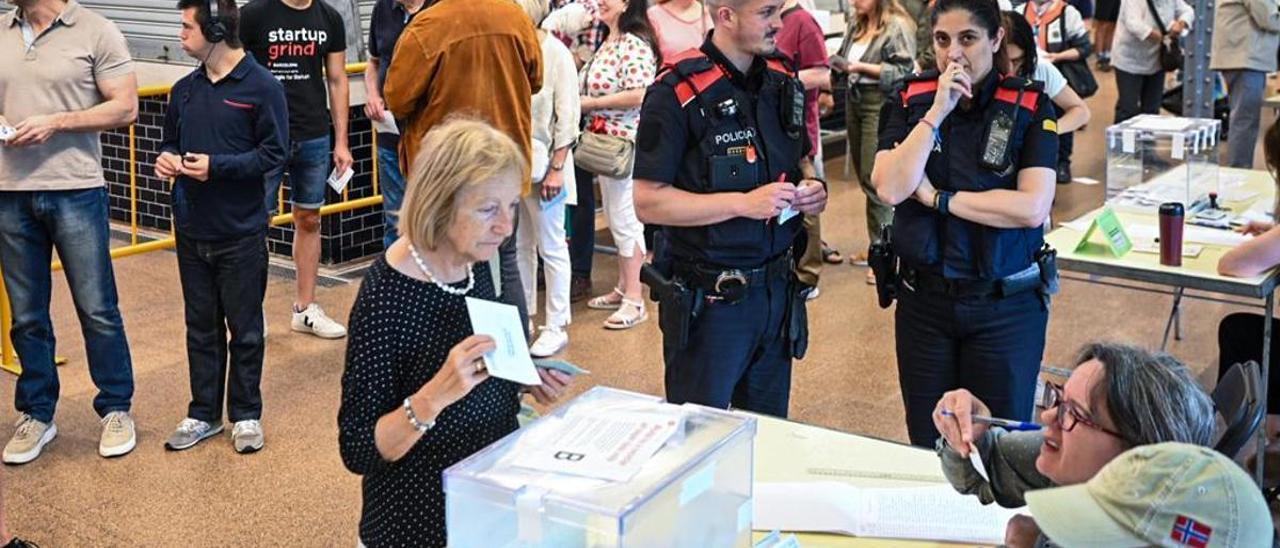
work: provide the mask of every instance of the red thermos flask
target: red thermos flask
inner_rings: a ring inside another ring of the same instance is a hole
[[[1181,266],[1183,242],[1184,208],[1183,204],[1175,202],[1160,204],[1159,215],[1160,261],[1162,265],[1171,266]]]

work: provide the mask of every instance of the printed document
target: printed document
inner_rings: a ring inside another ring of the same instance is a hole
[[[762,482],[755,485],[753,530],[808,531],[842,533],[860,537],[943,541],[995,545],[1003,544],[1007,521],[1025,509],[1008,509],[993,505],[983,506],[975,496],[962,495],[946,484],[927,487],[889,488],[861,488],[838,482]]]
[[[513,462],[516,466],[551,472],[616,481],[628,481],[641,469],[680,427],[681,418],[673,414],[615,410],[596,413],[571,413],[562,418],[546,419],[559,422],[542,426],[550,429],[550,433],[534,444],[520,449]]]

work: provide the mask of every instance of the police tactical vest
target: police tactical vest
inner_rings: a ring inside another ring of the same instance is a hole
[[[975,104],[973,112],[964,112],[958,107],[944,120],[929,158],[925,172],[938,190],[979,192],[996,189],[1016,189],[1022,144],[1032,125],[1038,102],[1043,94],[1042,84],[1024,78],[993,76],[1000,79],[985,105]],[[915,200],[907,200],[895,208],[894,241],[896,253],[909,265],[934,271],[949,278],[995,280],[1029,267],[1043,242],[1042,228],[1011,229],[991,227],[953,216],[945,216]],[[898,99],[906,110],[907,127],[914,127],[932,105],[937,88],[938,71],[933,70],[906,78]],[[1002,111],[1012,116],[1013,123],[1007,146],[1009,154],[1007,167],[999,172],[983,166],[981,161],[993,117]],[[981,90],[975,89],[975,101],[980,99]]]
[[[659,84],[671,87],[686,116],[690,144],[681,160],[686,168],[679,171],[673,186],[694,193],[747,192],[785,176],[787,181],[797,182],[802,178],[798,166],[806,137],[803,118],[803,89],[798,110],[792,112],[786,102],[792,100],[791,87],[800,85],[795,75],[781,58],[767,56],[762,85],[755,95],[733,84],[726,68],[720,66],[699,49],[690,49],[668,61],[657,79]],[[774,221],[737,218],[704,227],[665,227],[669,243],[677,257],[700,258],[723,266],[755,266],[781,254],[791,247],[802,224],[798,218],[780,226]],[[798,127],[784,119],[792,114],[800,115]]]

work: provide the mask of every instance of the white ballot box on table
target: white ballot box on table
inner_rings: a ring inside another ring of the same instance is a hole
[[[1141,115],[1106,128],[1107,205],[1130,211],[1155,212],[1162,202],[1179,202],[1190,209],[1198,201],[1206,201],[1209,193],[1219,192],[1218,140],[1221,124],[1219,120],[1148,115]]]
[[[656,397],[597,386],[545,416],[444,471],[449,546],[518,547],[750,547],[755,418],[691,404],[671,405]]]

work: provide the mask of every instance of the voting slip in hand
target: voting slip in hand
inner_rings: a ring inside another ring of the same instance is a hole
[[[336,168],[330,173],[327,179],[327,182],[331,188],[333,188],[335,192],[341,193],[354,175],[354,170],[349,167],[344,173],[339,174]]]
[[[542,384],[531,357],[528,351],[528,347],[517,308],[511,305],[486,300],[467,297],[466,302],[474,333],[478,335],[487,335],[495,341],[496,349],[484,355],[483,360],[491,376],[508,380],[530,386],[536,386]]]

